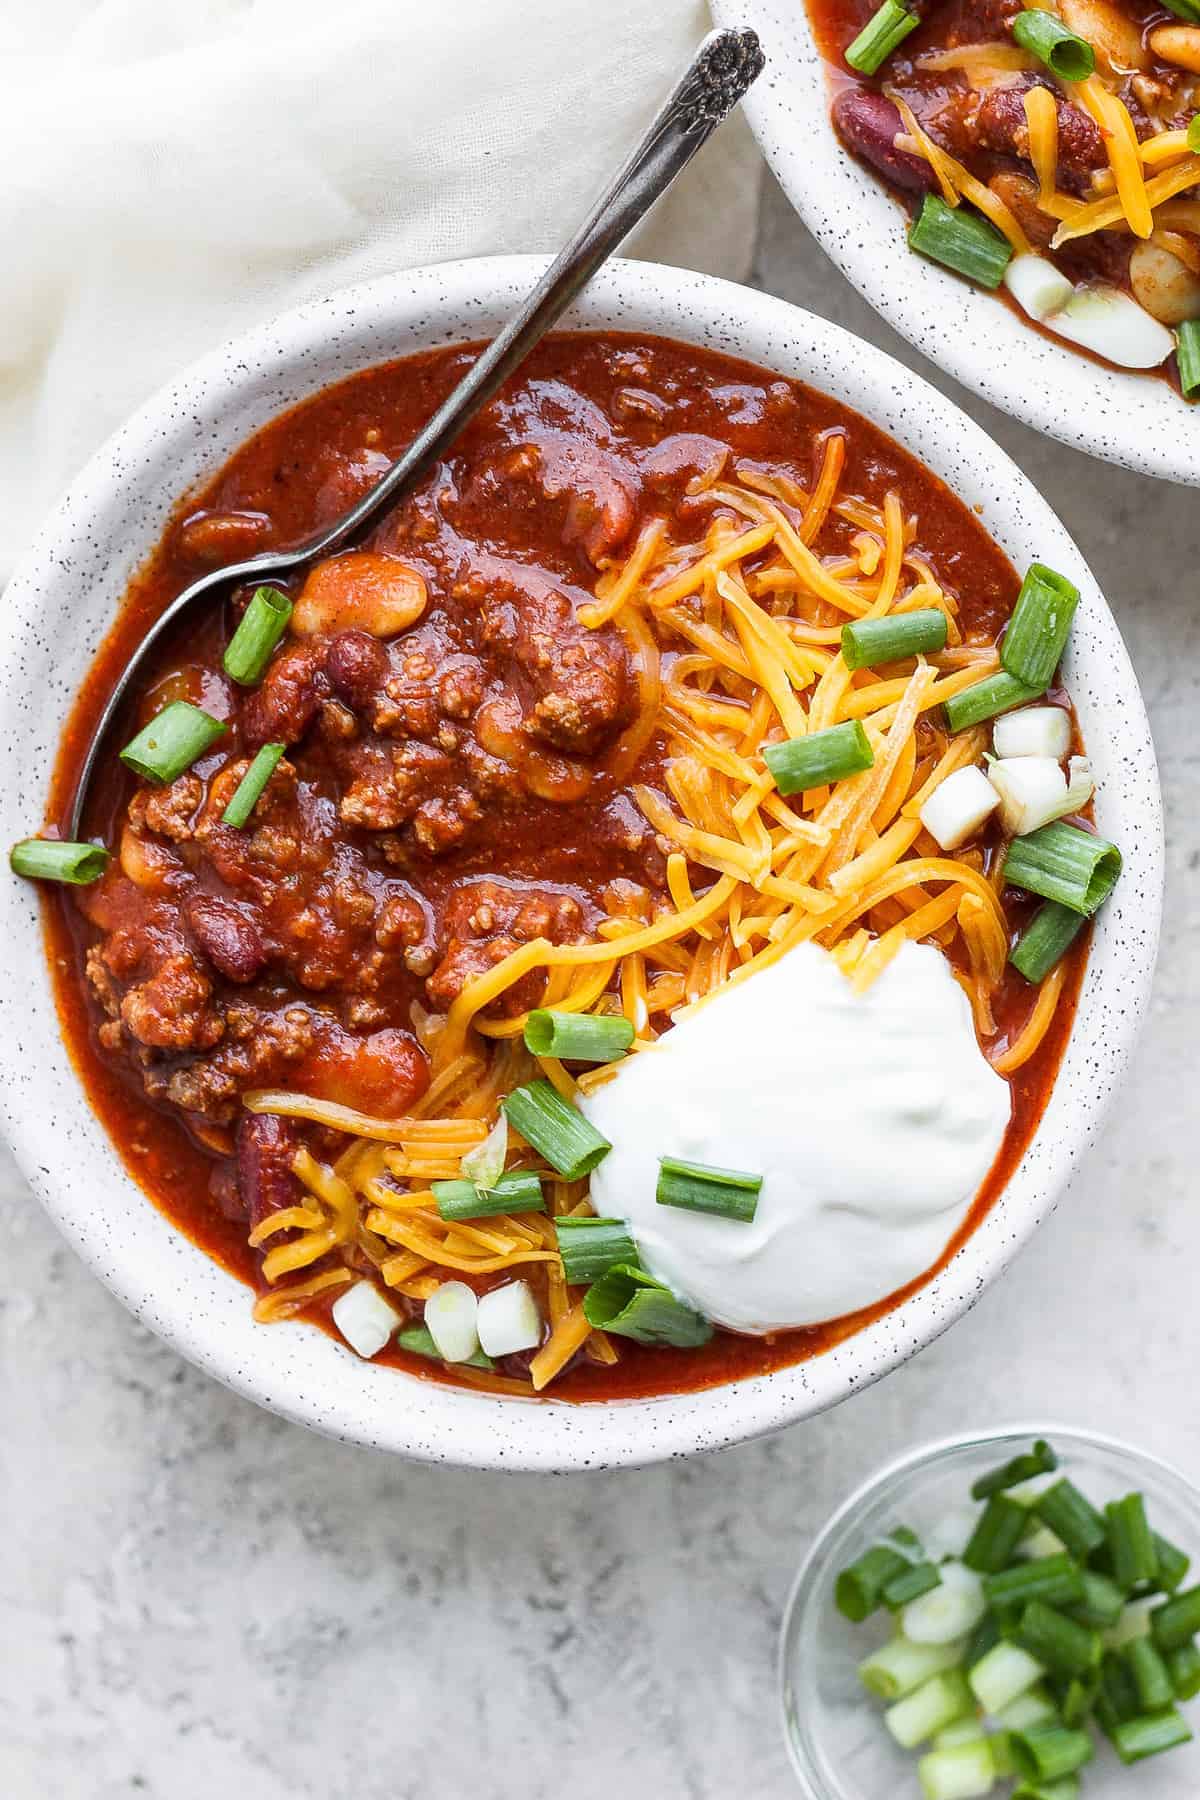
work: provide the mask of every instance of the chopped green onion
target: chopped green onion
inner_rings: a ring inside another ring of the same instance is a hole
[[[1020,13],[1012,23],[1012,34],[1017,44],[1039,58],[1054,74],[1065,80],[1083,81],[1095,70],[1095,52],[1087,41],[1067,29],[1054,14],[1030,8]]]
[[[1140,1493],[1133,1493],[1121,1500],[1109,1503],[1106,1510],[1108,1548],[1112,1559],[1113,1580],[1126,1594],[1144,1582],[1153,1582],[1158,1574],[1157,1553],[1146,1515],[1144,1499]]]
[[[253,686],[261,679],[273,651],[286,631],[293,610],[292,603],[284,593],[270,586],[262,586],[255,591],[224,653],[223,666],[225,673],[239,685]]]
[[[35,837],[16,843],[10,853],[10,866],[17,875],[32,879],[56,881],[77,885],[88,885],[102,876],[110,859],[110,852],[96,844],[44,839]]]
[[[580,1014],[555,1010],[539,1009],[528,1013],[524,1028],[524,1042],[534,1055],[599,1064],[613,1061],[628,1051],[634,1040],[635,1033],[632,1021],[617,1015]]]
[[[950,268],[957,273],[988,288],[998,288],[1013,252],[1006,239],[983,218],[962,208],[952,209],[938,196],[926,193],[920,212],[907,233],[910,247]]]
[[[1078,1622],[1102,1630],[1110,1629],[1119,1619],[1125,1602],[1121,1589],[1106,1575],[1085,1569],[1081,1574],[1084,1590],[1084,1599],[1066,1608]]]
[[[1020,936],[1010,953],[1009,961],[1031,984],[1038,985],[1059,962],[1086,924],[1086,917],[1074,909],[1053,901],[1046,901]]]
[[[869,1692],[888,1703],[904,1697],[936,1675],[958,1666],[962,1652],[961,1642],[942,1645],[922,1645],[913,1643],[899,1633],[858,1665],[858,1677]]]
[[[1081,1789],[1079,1777],[1074,1773],[1052,1782],[1023,1781],[1012,1792],[1009,1800],[1079,1800]]]
[[[120,753],[121,760],[136,773],[147,780],[163,784],[171,782],[190,767],[228,728],[225,724],[187,701],[177,700],[167,705]]]
[[[411,1354],[441,1362],[445,1361],[438,1350],[431,1334],[425,1324],[416,1324],[397,1334],[395,1341],[396,1345]],[[459,1366],[488,1370],[494,1369],[494,1363],[481,1349],[477,1350]]]
[[[851,720],[803,737],[765,746],[763,755],[780,794],[784,796],[822,786],[873,767],[874,753],[860,720]]]
[[[996,1774],[999,1778],[1008,1779],[1014,1776],[1015,1772],[1010,1749],[1008,1729],[1000,1729],[991,1733],[987,1740]],[[1020,1708],[1023,1696],[1011,1705]]]
[[[850,68],[864,75],[874,75],[889,55],[921,23],[918,16],[896,0],[886,0],[846,50],[845,59]]]
[[[1099,1687],[1099,1670],[1094,1670],[1084,1677],[1055,1677],[1062,1723],[1070,1727],[1075,1727],[1085,1723],[1095,1704]]]
[[[878,1544],[870,1547],[853,1563],[839,1573],[835,1585],[835,1604],[844,1617],[854,1623],[862,1622],[882,1605],[887,1585],[913,1566],[910,1560],[889,1544]]]
[[[222,823],[239,829],[245,826],[287,747],[282,742],[263,745],[256,754],[243,776],[222,815]]]
[[[1087,1732],[1048,1722],[1010,1734],[1010,1744],[1017,1773],[1024,1778],[1043,1781],[1055,1780],[1075,1772],[1091,1760],[1094,1754],[1093,1743]]]
[[[591,1326],[644,1343],[684,1348],[699,1346],[711,1339],[713,1326],[697,1312],[683,1304],[668,1289],[636,1266],[618,1263],[587,1291],[583,1303],[584,1315]]]
[[[1177,328],[1177,359],[1182,393],[1187,400],[1194,400],[1200,393],[1200,320],[1191,319],[1181,323]],[[1193,118],[1189,130],[1189,145],[1194,134],[1197,139],[1196,153],[1200,154],[1200,113]]]
[[[1043,1560],[1063,1553],[1064,1547],[1061,1540],[1049,1529],[1035,1520],[1031,1520],[1031,1524],[1020,1544],[1019,1554],[1028,1561]]]
[[[658,1204],[748,1223],[753,1221],[763,1180],[761,1175],[699,1164],[668,1157],[661,1157],[655,1198]]]
[[[1064,1613],[1036,1599],[1024,1608],[1014,1634],[1015,1641],[1052,1671],[1066,1676],[1082,1675],[1099,1665],[1104,1650],[1099,1632],[1079,1624]]]
[[[1031,1724],[1040,1723],[1057,1718],[1057,1709],[1051,1696],[1043,1685],[1030,1690],[1012,1702],[997,1715],[996,1722],[1004,1731],[1022,1730]]]
[[[504,1172],[507,1158],[509,1133],[507,1119],[501,1111],[483,1140],[464,1153],[459,1161],[459,1177],[471,1183],[478,1189],[492,1189]]]
[[[1103,1657],[1100,1675],[1100,1698],[1105,1712],[1112,1720],[1119,1721],[1135,1717],[1139,1711],[1139,1697],[1130,1668],[1122,1655],[1108,1651]]]
[[[1200,1585],[1175,1596],[1150,1613],[1150,1631],[1156,1645],[1164,1654],[1179,1648],[1200,1633]]]
[[[1167,1654],[1166,1663],[1175,1698],[1182,1701],[1190,1700],[1200,1693],[1200,1650],[1194,1642],[1190,1642]]]
[[[1001,1492],[991,1497],[964,1551],[962,1561],[970,1568],[982,1574],[995,1573],[1007,1567],[1027,1526],[1028,1517],[1027,1510]]]
[[[1128,1765],[1191,1741],[1193,1735],[1185,1720],[1173,1706],[1164,1711],[1117,1723],[1109,1734],[1115,1750],[1123,1763]]]
[[[1021,1454],[976,1480],[971,1489],[972,1498],[979,1501],[986,1500],[994,1494],[1012,1488],[1046,1473],[1054,1472],[1058,1466],[1058,1459],[1051,1446],[1044,1440],[1037,1440],[1031,1452]]]
[[[1189,1570],[1191,1560],[1185,1552],[1155,1532],[1153,1536],[1157,1562],[1157,1586],[1166,1592],[1172,1593],[1178,1588]]]
[[[964,1667],[970,1670],[989,1653],[1001,1641],[1002,1635],[999,1622],[995,1613],[990,1610],[984,1613],[970,1635],[962,1661]]]
[[[911,1565],[888,1582],[883,1594],[884,1603],[891,1611],[897,1611],[913,1600],[941,1585],[941,1577],[936,1566],[930,1562],[924,1561]]]
[[[1032,1510],[1040,1520],[1061,1539],[1067,1550],[1077,1557],[1085,1558],[1106,1541],[1106,1526],[1104,1518],[1069,1479],[1063,1478],[1033,1499]]]
[[[1002,670],[962,690],[944,702],[944,712],[949,729],[956,733],[974,726],[988,719],[1038,698],[1046,690],[1027,686]]]
[[[927,608],[875,619],[854,620],[843,626],[841,636],[841,651],[847,667],[853,671],[898,661],[917,655],[944,650],[947,640],[947,617],[941,609]]]
[[[1135,1638],[1147,1635],[1150,1629],[1151,1598],[1145,1597],[1127,1603],[1115,1625],[1106,1629],[1104,1635],[1106,1649],[1119,1650]],[[1111,1577],[1111,1562],[1106,1547],[1094,1554],[1092,1561],[1095,1568]]]
[[[1016,1644],[1000,1641],[968,1672],[968,1683],[980,1705],[986,1713],[994,1715],[1035,1685],[1045,1672],[1041,1662]]]
[[[1126,1646],[1123,1654],[1137,1691],[1142,1710],[1149,1712],[1161,1710],[1172,1702],[1174,1695],[1171,1679],[1165,1660],[1150,1638],[1145,1637],[1134,1640]]]
[[[1080,597],[1078,589],[1067,579],[1044,565],[1033,563],[1027,571],[999,650],[1003,667],[1012,677],[1030,686],[1044,690],[1049,684],[1061,658]]]
[[[616,1264],[638,1266],[638,1251],[624,1220],[581,1216],[557,1218],[554,1223],[559,1251],[562,1259],[564,1280],[570,1285],[580,1285],[598,1280]]]
[[[983,1723],[977,1718],[966,1718],[946,1727],[936,1733],[932,1741],[932,1746],[935,1750],[953,1748],[968,1744],[976,1744],[986,1741],[986,1735]]]
[[[561,1097],[547,1080],[540,1079],[512,1091],[500,1104],[510,1124],[565,1180],[578,1180],[595,1169],[611,1149],[611,1145],[577,1109]]]
[[[983,1588],[989,1604],[1003,1613],[1020,1608],[1037,1598],[1049,1605],[1066,1607],[1078,1604],[1085,1598],[1085,1587],[1082,1573],[1068,1553],[1062,1553],[1019,1564],[983,1576]]]
[[[884,1715],[885,1724],[895,1741],[904,1749],[911,1749],[974,1710],[974,1700],[961,1670],[950,1670],[933,1677],[919,1688],[890,1707]]]
[[[545,1212],[546,1205],[540,1177],[534,1171],[516,1169],[503,1172],[491,1189],[483,1189],[466,1179],[435,1180],[430,1184],[440,1217],[445,1221],[466,1220],[507,1213]]]
[[[1003,870],[1005,882],[1058,902],[1090,918],[1110,894],[1122,867],[1121,851],[1107,841],[1075,826],[1056,821],[1010,843]]]
[[[976,1800],[990,1793],[996,1778],[996,1770],[989,1741],[979,1731],[974,1742],[948,1747],[936,1748],[920,1758],[917,1765],[918,1780],[926,1800]]]

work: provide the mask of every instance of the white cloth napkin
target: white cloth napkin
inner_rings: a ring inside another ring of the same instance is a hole
[[[698,0],[281,0],[5,0],[0,9],[0,238],[8,252],[0,290],[0,580],[42,515],[97,444],[150,393],[196,355],[275,312],[397,268],[475,254],[556,248],[651,113],[710,21]],[[740,277],[748,271],[758,162],[743,121],[730,120],[634,239],[632,253]]]

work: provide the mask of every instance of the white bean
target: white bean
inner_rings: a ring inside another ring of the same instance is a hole
[[[1156,28],[1150,33],[1149,42],[1154,53],[1162,59],[1194,73],[1200,73],[1200,26],[1188,25],[1164,25]]]
[[[1100,62],[1111,72],[1146,69],[1150,64],[1138,25],[1109,0],[1061,0],[1060,10],[1063,21],[1069,29],[1092,45]]]
[[[401,561],[388,555],[363,551],[339,554],[317,564],[308,577],[294,608],[290,628],[300,636],[358,628],[380,638],[392,637],[412,626],[424,611],[428,596],[422,576]]]
[[[1200,277],[1169,251],[1152,242],[1138,242],[1130,257],[1130,279],[1134,294],[1140,305],[1158,321],[1170,327],[1200,316]]]

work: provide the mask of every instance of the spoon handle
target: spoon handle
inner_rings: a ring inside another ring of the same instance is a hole
[[[235,581],[250,581],[287,573],[353,539],[434,463],[570,304],[594,273],[742,97],[765,64],[756,33],[744,28],[710,32],[639,143],[579,228],[499,335],[487,346],[403,454],[346,514],[302,543],[249,558],[201,576],[172,601],[146,633],[106,701],[79,769],[66,824],[69,837],[80,837],[87,793],[102,744],[135,673],[177,617],[197,599]]]
[[[722,29],[708,33],[642,139],[513,317],[485,349],[392,468],[332,529],[302,550],[305,555],[338,547],[358,532],[440,457],[466,424],[518,366],[739,101],[762,70],[765,60],[756,34],[750,29]]]

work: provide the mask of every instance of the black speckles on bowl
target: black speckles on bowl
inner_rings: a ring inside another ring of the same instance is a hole
[[[67,1238],[135,1315],[203,1369],[260,1404],[329,1435],[427,1460],[518,1470],[598,1469],[708,1451],[775,1429],[837,1403],[928,1343],[973,1304],[1047,1214],[1095,1130],[1127,1060],[1150,989],[1162,893],[1161,805],[1149,729],[1125,648],[1089,570],[1060,524],[1012,462],[948,400],[886,356],[830,324],[753,290],[655,265],[614,261],[594,281],[567,324],[648,331],[722,348],[826,390],[892,434],[961,494],[1019,567],[1040,556],[1075,580],[1083,593],[1066,668],[1097,777],[1099,825],[1128,851],[1123,880],[1099,923],[1074,1032],[1045,1119],[1003,1197],[951,1265],[902,1307],[811,1363],[702,1393],[604,1406],[539,1405],[444,1388],[364,1363],[309,1326],[253,1324],[245,1289],[175,1231],[130,1182],[82,1094],[56,1026],[34,896],[15,878],[0,884],[0,926],[7,949],[7,979],[0,987],[0,1121],[26,1175]],[[272,415],[350,371],[432,345],[494,333],[542,269],[541,259],[500,257],[409,272],[301,309],[208,358],[150,401],[92,460],[30,549],[7,591],[0,668],[0,811],[10,843],[37,825],[64,715],[131,574],[155,542],[175,501]]]

